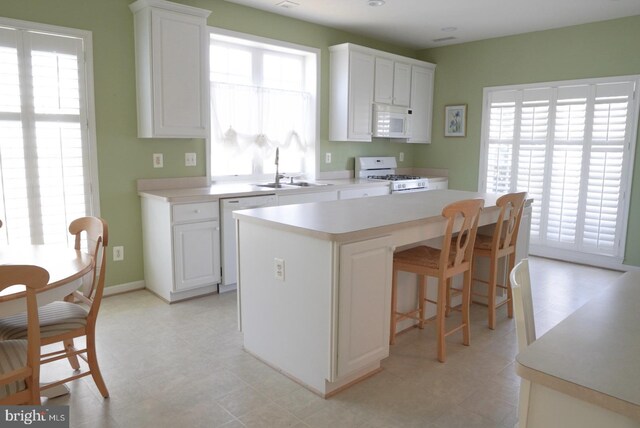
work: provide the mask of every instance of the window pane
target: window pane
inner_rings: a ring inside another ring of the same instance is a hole
[[[22,123],[18,121],[0,121],[0,171],[2,182],[0,189],[1,197],[0,202],[3,216],[2,239],[6,242],[30,242],[29,201],[26,174],[25,151],[23,142]]]
[[[18,60],[17,49],[8,47],[0,46],[0,112],[20,112],[20,96],[19,81]]]
[[[31,57],[35,112],[51,114],[71,114],[78,115],[80,111],[79,100],[78,62],[76,56],[49,52],[33,51]]]
[[[87,215],[87,208],[85,198],[84,172],[82,142],[79,123],[36,122],[36,129],[38,178],[42,217],[43,243],[67,243],[68,233],[66,229],[73,219]]]
[[[263,78],[263,86],[267,88],[298,90],[303,90],[303,62],[301,57],[293,57],[266,53],[263,57],[263,65],[264,69]]]

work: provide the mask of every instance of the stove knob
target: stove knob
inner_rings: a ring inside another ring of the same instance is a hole
[[[405,188],[406,186],[406,184],[400,184],[399,187],[401,188]]]

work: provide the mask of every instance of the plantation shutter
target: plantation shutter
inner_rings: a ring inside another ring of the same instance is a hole
[[[527,191],[534,200],[532,212],[531,244],[543,248],[557,248],[582,253],[609,256],[619,262],[623,258],[628,195],[638,113],[635,93],[639,79],[633,77],[502,88],[485,90],[485,104],[488,111],[484,118],[480,179],[480,189],[489,192]]]
[[[83,39],[79,38],[13,28],[0,27],[0,216],[5,224],[0,231],[0,242],[22,244],[69,243],[68,224],[74,219],[91,213],[91,185],[89,163]]]

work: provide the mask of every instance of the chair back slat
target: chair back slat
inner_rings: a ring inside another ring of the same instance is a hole
[[[484,200],[480,199],[471,199],[456,202],[448,205],[443,209],[442,214],[448,220],[446,228],[441,255],[440,265],[450,268],[456,268],[471,262],[480,213],[484,205]],[[455,242],[454,248],[451,248],[452,236],[454,232],[458,232]],[[452,265],[450,262],[450,254],[453,249],[456,253]],[[459,229],[455,229],[457,223],[461,223]]]
[[[512,193],[501,196],[496,202],[496,206],[500,207],[500,212],[493,238],[492,248],[504,250],[510,247],[515,247],[526,196],[526,192],[521,192],[517,193]]]
[[[97,298],[101,299],[103,291],[98,289],[104,286],[104,279],[106,267],[106,250],[108,239],[108,225],[103,219],[96,217],[82,217],[73,221],[69,227],[69,232],[75,236],[75,250],[81,250],[83,236],[86,240],[87,244],[87,250],[94,260],[95,268],[83,278],[82,294],[89,299],[93,301]],[[92,311],[94,306],[99,307],[99,301],[97,305],[92,304]]]

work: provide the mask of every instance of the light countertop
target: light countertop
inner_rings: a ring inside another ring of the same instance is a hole
[[[434,190],[426,192],[398,193],[388,195],[364,198],[272,207],[235,211],[234,217],[242,220],[258,222],[268,222],[281,228],[298,229],[314,233],[332,239],[344,234],[383,227],[396,226],[412,222],[433,218],[440,222],[442,207],[450,203],[464,199],[481,198],[485,199],[485,209],[495,207],[496,199],[501,195],[453,190]]]
[[[143,190],[138,192],[139,196],[154,199],[159,199],[167,202],[178,203],[199,202],[224,198],[229,198],[244,197],[277,194],[296,194],[340,190],[352,187],[376,187],[383,186],[389,182],[381,181],[372,181],[364,179],[355,179],[322,180],[313,181],[321,186],[298,187],[291,187],[276,189],[265,187],[260,187],[254,184],[238,182],[238,183],[231,182],[209,185],[211,186],[160,189],[154,190]],[[285,179],[281,183],[286,184]]]
[[[533,343],[516,357],[516,370],[520,376],[564,393],[623,414],[640,421],[640,310],[640,272],[628,272],[606,288],[598,295]]]

